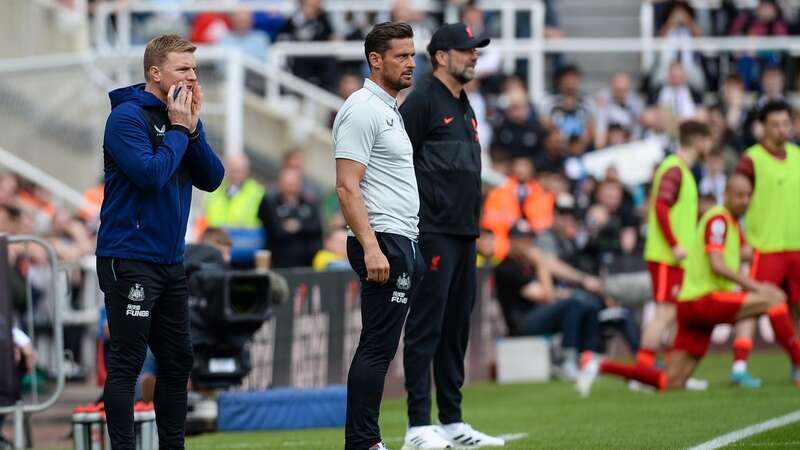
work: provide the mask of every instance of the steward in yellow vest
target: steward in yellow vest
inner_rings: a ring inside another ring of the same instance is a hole
[[[256,229],[261,227],[261,222],[258,216],[259,206],[265,194],[265,189],[260,183],[252,179],[247,179],[237,187],[230,186],[226,181],[215,191],[207,197],[205,209],[209,227],[225,228],[241,228]]]
[[[262,225],[258,215],[259,207],[265,193],[265,189],[260,183],[249,177],[250,173],[249,159],[244,154],[228,156],[224,162],[226,174],[222,184],[219,188],[207,196],[205,203],[205,211],[208,227],[233,228],[259,229]]]

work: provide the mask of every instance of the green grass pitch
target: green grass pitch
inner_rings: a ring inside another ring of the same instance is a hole
[[[789,361],[781,351],[755,352],[750,363],[751,372],[764,379],[764,387],[757,390],[742,390],[730,386],[727,381],[730,359],[730,353],[711,354],[701,365],[696,376],[711,381],[710,390],[703,392],[671,392],[659,394],[630,392],[622,380],[610,377],[600,377],[589,399],[580,399],[571,383],[559,382],[539,384],[501,386],[490,384],[472,385],[465,389],[463,403],[466,420],[478,429],[493,434],[517,435],[517,439],[507,444],[506,449],[568,449],[591,448],[610,449],[645,448],[650,449],[687,448],[727,433],[800,409],[800,391],[789,382]],[[188,450],[221,449],[278,449],[341,450],[343,446],[343,429],[323,429],[284,432],[216,433],[190,438],[187,443]],[[800,422],[786,427],[768,431],[733,444],[730,448],[800,448]],[[404,399],[384,400],[381,416],[381,426],[384,439],[391,450],[400,449],[406,424]]]

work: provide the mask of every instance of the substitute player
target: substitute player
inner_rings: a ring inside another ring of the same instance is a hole
[[[481,204],[481,154],[476,117],[463,86],[474,78],[479,48],[489,44],[489,39],[476,37],[466,24],[444,24],[433,35],[427,49],[434,67],[432,76],[416,86],[400,109],[414,152],[414,164],[420,195],[420,245],[428,270],[412,303],[405,328],[404,365],[406,380],[409,425],[403,449],[447,449],[451,444],[461,446],[503,445],[504,441],[476,430],[462,420],[461,391],[464,380],[464,358],[468,342],[470,319],[476,296],[476,240],[478,236]],[[440,426],[431,425],[431,364],[435,381]]]
[[[679,148],[675,154],[666,157],[656,171],[652,187],[648,216],[648,231],[645,247],[645,258],[651,275],[653,294],[656,304],[655,316],[644,329],[640,349],[637,355],[637,363],[646,367],[653,367],[664,333],[674,321],[676,316],[676,297],[683,279],[683,262],[686,257],[686,249],[693,238],[698,214],[697,209],[698,200],[697,185],[691,170],[696,161],[707,153],[711,145],[710,131],[707,125],[696,121],[687,121],[680,125]]]
[[[413,30],[407,23],[387,22],[376,25],[365,38],[365,52],[370,69],[370,77],[364,81],[364,87],[348,97],[336,117],[333,127],[334,153],[336,161],[336,190],[342,211],[350,230],[347,245],[348,260],[361,282],[361,310],[363,329],[348,375],[345,450],[372,450],[387,449],[381,441],[378,419],[386,372],[396,352],[411,297],[425,269],[417,243],[419,199],[413,167],[413,149],[406,133],[396,100],[399,91],[411,85],[414,66]]]
[[[747,210],[752,190],[749,180],[740,174],[733,174],[726,187],[724,207],[714,206],[701,218],[697,236],[689,248],[685,266],[685,279],[678,298],[677,313],[678,329],[671,355],[663,371],[651,367],[623,364],[588,353],[584,353],[583,366],[576,386],[582,395],[588,395],[592,384],[598,373],[612,374],[639,381],[661,389],[683,387],[708,349],[713,328],[718,324],[729,323],[766,313],[769,317],[777,339],[792,359],[794,383],[800,388],[800,343],[789,315],[785,294],[774,285],[756,282],[739,273],[742,239],[737,221]]]
[[[755,280],[774,284],[782,288],[785,292],[795,320],[798,316],[798,303],[800,299],[800,193],[800,148],[790,142],[792,135],[792,125],[789,105],[782,100],[767,102],[759,112],[759,120],[763,129],[763,136],[760,143],[748,148],[738,163],[736,172],[747,177],[754,185],[751,205],[744,219],[746,241],[753,249],[750,274]],[[734,360],[731,377],[734,382],[738,379],[750,379],[755,386],[761,382],[747,375],[747,361],[752,344],[753,326],[745,329],[737,329],[737,337],[734,343]]]

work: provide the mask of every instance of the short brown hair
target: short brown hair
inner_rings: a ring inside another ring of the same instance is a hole
[[[365,39],[365,55],[369,66],[371,67],[369,60],[369,54],[375,52],[383,56],[390,47],[392,39],[404,39],[413,38],[413,31],[410,25],[404,22],[384,22],[374,26],[372,30],[367,35]]]
[[[232,241],[230,237],[227,232],[220,228],[213,227],[209,227],[204,231],[202,239],[202,243],[208,245],[219,245],[228,247],[232,246]]]
[[[696,138],[701,137],[707,137],[711,135],[710,129],[707,124],[694,120],[688,120],[680,124],[679,129],[679,140],[681,146],[691,146]]]
[[[145,49],[143,61],[145,80],[149,80],[149,68],[153,66],[159,66],[163,64],[170,52],[175,52],[180,53],[189,52],[194,53],[197,47],[187,40],[176,34],[165,34],[152,39],[148,43]]]

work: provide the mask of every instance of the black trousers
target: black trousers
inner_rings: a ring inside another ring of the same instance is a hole
[[[110,336],[107,364],[108,373],[104,391],[105,408],[112,447],[116,450],[135,450],[133,414],[135,385],[149,345],[158,363],[154,400],[160,448],[172,450],[184,449],[184,433],[187,408],[187,384],[193,361],[189,323],[187,275],[182,264],[164,265],[124,259],[98,257],[97,271],[101,289],[104,293]]]
[[[405,327],[404,348],[404,367],[408,409],[409,427],[431,425],[431,362],[433,367],[440,424],[462,423],[461,404],[461,390],[464,380],[464,359],[469,337],[470,316],[476,299],[476,252],[475,239],[471,237],[427,233],[421,236],[420,245],[428,269],[417,294],[413,300]]]
[[[350,450],[366,450],[381,440],[378,420],[386,373],[397,348],[410,301],[420,282],[425,267],[416,243],[403,236],[387,233],[376,233],[377,240],[390,265],[390,276],[388,281],[382,285],[366,280],[367,275],[363,249],[355,237],[349,237],[347,243],[348,260],[360,279],[362,329],[358,346],[349,369],[347,384],[347,408],[345,432],[345,449]]]

